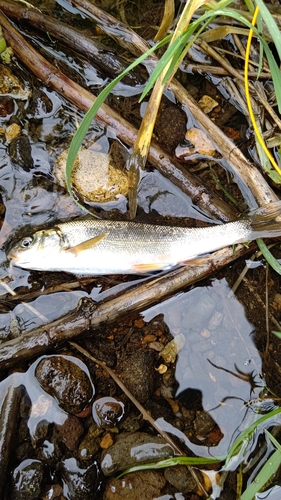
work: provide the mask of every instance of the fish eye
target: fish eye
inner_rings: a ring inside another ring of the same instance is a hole
[[[29,247],[32,242],[33,242],[33,238],[31,237],[25,237],[25,238],[21,240],[21,245],[24,249],[25,248]]]

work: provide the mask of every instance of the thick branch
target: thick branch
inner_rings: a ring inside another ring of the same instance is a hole
[[[98,329],[101,325],[113,322],[125,315],[142,310],[183,288],[207,277],[212,273],[233,261],[239,257],[253,251],[256,245],[252,244],[249,248],[239,244],[233,253],[233,248],[225,248],[214,253],[209,259],[203,259],[199,265],[192,264],[175,270],[151,281],[149,283],[141,284],[119,296],[114,297],[96,305],[89,299],[85,299],[77,309],[58,319],[48,324],[35,329],[19,337],[6,342],[0,345],[0,370],[5,370],[32,358],[41,355],[58,344],[73,339],[89,329],[94,330]]]
[[[4,15],[0,13],[0,21],[6,41],[13,49],[15,53],[29,69],[48,86],[49,85],[83,111],[87,111],[95,100],[95,97],[89,92],[71,80],[58,69],[43,58],[17,31],[11,24]],[[186,171],[180,164],[175,164],[169,155],[164,152],[160,147],[153,143],[150,150],[149,159],[150,163],[160,171],[163,175],[167,177],[195,202],[204,212],[224,221],[232,220],[236,217],[235,213],[222,199],[205,187],[200,179]],[[99,110],[96,117],[109,128],[125,143],[130,146],[134,145],[137,134],[137,130],[113,110],[104,104]]]
[[[250,199],[254,197],[259,205],[263,205],[272,201],[276,201],[277,197],[266,181],[260,171],[252,164],[248,161],[240,150],[210,119],[201,109],[189,93],[174,78],[168,87],[174,94],[178,101],[191,113],[193,117],[207,133],[215,144],[217,149],[227,161],[231,169],[244,183],[248,190],[248,198]],[[106,33],[117,41],[120,45],[124,46],[133,53],[137,57],[148,49],[148,44],[130,28],[103,11],[96,6],[91,4],[88,0],[71,0],[71,3],[92,17],[102,28]],[[156,56],[152,55],[148,60],[153,66],[157,61]]]

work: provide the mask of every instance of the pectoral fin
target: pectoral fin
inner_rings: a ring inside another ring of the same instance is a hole
[[[92,238],[87,240],[74,246],[68,248],[66,251],[75,254],[76,256],[81,252],[88,250],[96,246],[102,239],[106,237],[108,233],[104,233]]]

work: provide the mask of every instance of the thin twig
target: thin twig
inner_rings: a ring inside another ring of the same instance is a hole
[[[79,345],[73,342],[69,344],[89,359],[93,361],[106,370],[111,377],[133,403],[141,413],[144,419],[146,419],[155,429],[166,441],[172,448],[176,454],[181,456],[185,456],[185,454],[168,434],[158,424],[153,418],[138,401],[115,373],[107,365],[91,355],[91,354]],[[188,466],[189,471],[195,480],[197,485],[202,491],[206,498],[209,496],[204,486],[201,481],[198,477],[196,472],[193,467]]]
[[[92,356],[89,352],[75,342],[69,342],[69,344],[89,359],[93,361],[107,371],[108,373],[116,383],[133,403],[138,409],[146,420],[153,426],[170,445],[173,449],[176,454],[182,456],[184,455],[184,453],[166,432],[163,430],[161,428],[153,418],[138,401],[129,390],[123,383],[120,378],[116,375],[112,369],[108,367],[105,363]]]

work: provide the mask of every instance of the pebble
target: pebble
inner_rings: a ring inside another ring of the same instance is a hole
[[[83,425],[79,419],[73,415],[68,415],[66,419],[62,425],[56,425],[57,431],[58,429],[59,436],[61,440],[69,450],[74,450],[77,448],[80,437],[83,435],[84,429]]]
[[[95,424],[91,424],[86,435],[83,439],[79,446],[78,453],[78,458],[82,461],[87,461],[91,460],[96,454],[99,450],[99,443],[98,438],[102,432],[103,432],[101,428]]]
[[[97,468],[95,463],[91,464],[89,467],[83,468],[80,467],[75,458],[69,458],[62,461],[60,467],[61,473],[67,494],[68,500],[87,500],[96,498],[96,494],[98,486],[98,475]]]
[[[120,479],[115,478],[111,478],[108,482],[103,496],[103,500],[149,500],[158,498],[161,494],[161,490],[165,486],[166,480],[160,472],[156,471],[141,471],[130,474],[128,474]]]
[[[98,204],[116,201],[122,196],[126,196],[128,192],[128,175],[127,171],[114,165],[110,155],[100,152],[88,149],[81,149],[78,153],[71,174],[71,182],[80,195],[89,202],[93,202]],[[59,157],[54,168],[53,172],[59,184],[65,186],[65,164],[68,151],[64,151]]]
[[[143,403],[153,395],[155,380],[154,362],[155,356],[154,351],[143,349],[127,354],[121,361],[118,367],[118,373],[122,381],[140,403]]]
[[[10,142],[9,147],[9,155],[13,163],[17,166],[21,167],[23,170],[28,172],[33,169],[34,165],[33,159],[31,153],[31,145],[29,139],[26,135],[22,134],[17,136]]]
[[[190,304],[188,304],[189,311],[192,310],[192,314],[188,313],[183,313],[182,322],[182,329],[187,329],[192,328],[196,330],[200,326],[208,321],[216,307],[216,303],[214,299],[209,295],[211,294],[200,290],[200,293],[195,294],[191,297]]]
[[[185,343],[185,337],[183,334],[179,334],[175,336],[173,340],[169,342],[159,354],[163,359],[164,359],[165,363],[174,363],[180,350],[184,347]]]
[[[38,364],[35,371],[35,375],[40,385],[45,391],[56,399],[61,409],[69,413],[78,414],[86,408],[92,400],[94,393],[94,389],[87,372],[87,368],[82,369],[83,363],[80,361],[80,366],[70,359],[59,355],[57,356],[49,356],[42,359]]]
[[[197,485],[195,480],[191,474],[187,466],[183,465],[177,465],[175,466],[166,468],[164,471],[164,475],[165,479],[179,491],[183,493],[187,493],[192,491],[196,489]]]
[[[124,414],[124,405],[121,401],[117,401],[115,398],[109,397],[104,397],[95,401],[92,408],[92,413],[94,421],[101,427],[105,428],[112,427],[116,426],[122,418]]]
[[[137,432],[133,434],[128,434],[124,433],[118,437],[114,445],[110,448],[102,453],[101,460],[101,467],[103,474],[107,476],[112,474],[115,472],[129,468],[143,463],[156,462],[173,456],[173,450],[162,437],[154,436],[141,432]]]
[[[14,471],[12,477],[11,498],[14,500],[29,500],[36,499],[39,497],[41,490],[41,484],[43,479],[44,469],[42,462],[37,460],[25,459]]]

